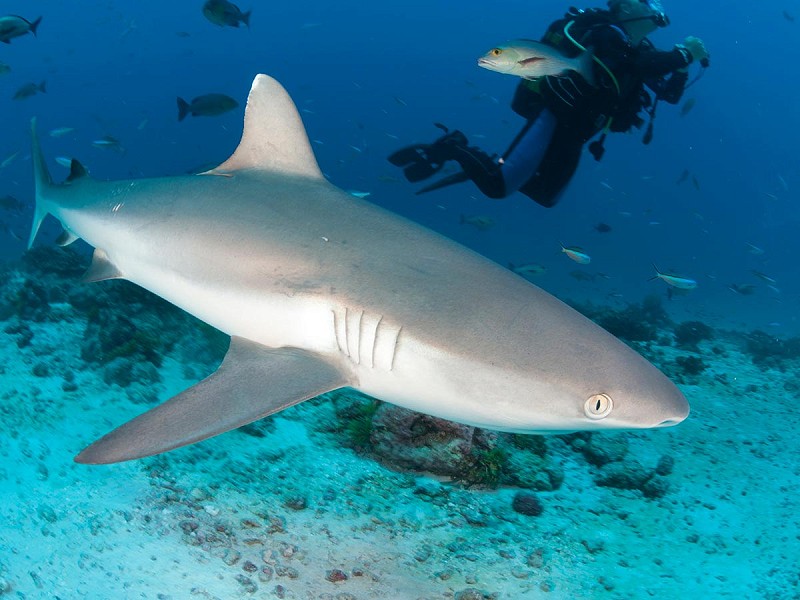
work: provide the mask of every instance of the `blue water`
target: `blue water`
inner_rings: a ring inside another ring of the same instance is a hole
[[[161,2],[85,2],[78,11],[66,5],[32,2],[6,4],[4,11],[44,17],[38,38],[27,36],[1,48],[0,58],[14,70],[1,78],[4,134],[0,140],[0,158],[22,150],[15,162],[0,172],[0,194],[11,194],[31,205],[32,188],[28,158],[28,118],[38,115],[43,131],[62,126],[76,127],[74,134],[44,141],[46,156],[75,156],[85,163],[95,177],[107,179],[172,174],[224,159],[237,144],[243,108],[217,118],[176,120],[175,98],[222,91],[243,102],[254,73],[269,73],[285,84],[300,108],[323,170],[339,187],[371,192],[371,200],[416,219],[504,263],[541,262],[550,272],[536,283],[563,297],[638,300],[647,293],[664,293],[662,282],[647,283],[653,264],[699,280],[698,290],[674,302],[676,313],[767,328],[780,334],[796,332],[797,293],[795,238],[800,212],[794,199],[798,185],[795,137],[799,122],[787,76],[797,61],[796,26],[782,16],[782,3],[740,4],[671,2],[668,9],[673,25],[651,36],[664,49],[690,35],[703,37],[711,53],[712,67],[684,97],[698,100],[693,110],[682,119],[677,107],[660,104],[653,144],[643,147],[640,132],[611,136],[604,160],[596,164],[587,153],[561,204],[548,211],[518,195],[501,202],[485,200],[470,183],[418,198],[408,183],[381,180],[401,175],[384,158],[400,145],[435,138],[434,120],[459,128],[489,152],[502,152],[523,123],[508,107],[516,80],[477,68],[475,58],[502,39],[537,36],[566,8],[560,2],[505,2],[501,11],[482,3],[453,5],[417,2],[255,6],[250,30],[216,27],[205,20],[198,6],[182,3],[168,10]],[[591,287],[566,275],[576,267],[559,251],[558,241],[582,246],[594,257],[591,270],[611,276]],[[458,224],[460,213],[492,216],[498,225],[483,233]],[[48,93],[19,102],[9,99],[18,86],[47,79]],[[127,151],[124,155],[92,148],[91,141],[107,134],[118,138]],[[741,297],[727,289],[731,283],[760,285],[754,296]],[[755,268],[775,279],[780,292],[772,291],[750,273]],[[13,220],[13,229],[26,238],[29,213]],[[701,186],[674,183],[687,168]],[[602,220],[614,228],[608,236],[594,233],[593,226]],[[3,251],[16,254],[22,245],[6,236]],[[748,253],[747,241],[766,251],[760,258]]]
[[[253,3],[250,29],[217,28],[203,17],[202,2],[124,1],[47,2],[30,0],[3,3],[1,13],[43,18],[37,37],[25,36],[0,47],[0,60],[13,70],[0,78],[0,161],[19,153],[0,173],[0,197],[10,194],[25,203],[23,214],[0,213],[10,230],[0,234],[0,258],[12,262],[24,252],[34,206],[29,121],[37,116],[44,150],[56,180],[68,175],[54,160],[57,156],[78,158],[98,180],[174,175],[227,159],[238,143],[247,93],[255,73],[271,74],[284,85],[298,105],[323,173],[340,188],[370,193],[369,200],[430,227],[504,264],[541,263],[548,271],[534,282],[562,299],[621,307],[658,293],[674,320],[701,320],[718,329],[761,330],[782,338],[799,334],[800,282],[797,275],[800,173],[796,143],[800,125],[793,77],[800,59],[799,26],[782,15],[784,9],[800,19],[800,5],[770,1],[746,3],[670,1],[666,7],[673,25],[650,36],[664,50],[691,34],[703,38],[711,54],[711,67],[684,97],[697,103],[683,118],[678,107],[660,103],[651,145],[641,145],[642,131],[610,136],[601,163],[585,152],[578,171],[558,206],[546,210],[519,194],[500,201],[485,199],[470,182],[419,197],[385,157],[399,147],[436,138],[435,120],[457,128],[488,152],[502,152],[524,122],[508,108],[517,80],[478,68],[475,60],[489,48],[507,39],[539,36],[569,5],[554,1],[456,1]],[[240,108],[218,117],[177,119],[176,97],[191,98],[208,93],[225,93],[239,100]],[[714,388],[693,418],[731,416],[730,397],[762,402],[742,380],[741,388]],[[666,299],[666,284],[652,280],[653,266],[698,280],[698,289]],[[769,597],[719,579],[710,596]],[[592,265],[581,267],[559,252],[559,243],[582,246],[592,257]],[[18,102],[10,98],[21,85],[47,80],[47,92]],[[462,224],[461,215],[489,216],[496,222],[487,232]],[[708,388],[737,381],[737,373],[723,363]],[[97,149],[91,143],[108,134],[119,140],[125,152]],[[60,229],[48,220],[37,243],[49,245]],[[735,430],[725,438],[732,446],[759,436]],[[729,285],[756,284],[754,295],[736,295]],[[797,422],[796,411],[783,414],[777,405],[771,408],[778,421]],[[56,127],[74,127],[75,131],[57,139],[45,134]],[[600,276],[587,283],[570,275],[578,269]],[[129,418],[118,413],[99,429],[107,429]],[[696,454],[692,439],[680,441],[685,455]],[[705,436],[704,420],[695,421],[692,435]],[[776,281],[771,288],[751,271],[765,273]],[[613,227],[608,234],[593,230],[600,221]],[[778,392],[796,390],[796,384],[775,384]],[[791,539],[774,553],[791,555]],[[686,168],[691,178],[679,185],[675,183]],[[789,588],[770,597],[796,597]],[[737,550],[736,560],[751,556],[750,550]],[[732,578],[736,565],[719,570]],[[718,526],[710,516],[707,535]],[[747,243],[765,251],[756,257]],[[737,509],[732,505],[728,518],[736,521]],[[743,467],[751,477],[759,466]],[[768,390],[767,376],[757,384]],[[750,377],[763,375],[751,366]]]

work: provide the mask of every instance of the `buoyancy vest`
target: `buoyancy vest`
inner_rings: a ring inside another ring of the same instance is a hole
[[[645,89],[643,82],[631,74],[617,68],[617,64],[624,63],[628,53],[635,51],[627,33],[617,24],[609,11],[595,8],[581,10],[573,7],[562,18],[551,23],[541,40],[555,48],[568,57],[573,58],[579,55],[587,49],[592,50],[591,37],[600,28],[608,28],[613,34],[618,35],[622,54],[618,56],[595,56],[595,78],[600,89],[597,99],[599,113],[608,119],[606,128],[618,132],[627,131],[634,127],[640,127],[644,121],[638,114],[651,105],[652,99]]]

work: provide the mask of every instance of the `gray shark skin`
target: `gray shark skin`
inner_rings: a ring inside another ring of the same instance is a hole
[[[678,424],[690,411],[683,394],[657,369],[617,339],[552,296],[512,272],[430,230],[341,191],[322,177],[294,103],[279,83],[266,75],[256,76],[248,99],[242,141],[230,160],[202,175],[110,182],[94,181],[77,162],[65,184],[53,185],[35,135],[33,152],[37,186],[37,205],[30,243],[47,213],[58,219],[65,229],[59,244],[82,238],[96,249],[86,281],[125,277],[230,335],[231,347],[218,370],[203,381],[104,436],[75,457],[78,462],[96,464],[122,461],[160,453],[228,431],[330,390],[350,386],[382,400],[442,418],[496,430],[521,433],[554,433],[579,430],[640,429]]]

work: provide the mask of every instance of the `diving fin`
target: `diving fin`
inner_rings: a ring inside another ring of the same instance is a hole
[[[388,161],[395,166],[400,167],[404,167],[421,160],[420,151],[425,145],[414,145],[412,146],[405,147],[394,152],[388,156]]]
[[[243,338],[233,337],[225,358],[215,373],[169,400],[110,432],[77,455],[74,461],[86,464],[109,464],[157,454],[206,439],[239,427],[321,394],[350,384],[349,378],[320,355],[297,348],[269,348]]]
[[[431,144],[418,144],[402,148],[389,155],[388,161],[395,166],[404,167],[425,159],[425,152],[439,141],[446,138],[451,131],[443,124],[437,122],[433,125],[444,132],[444,136]],[[461,132],[454,132],[459,134]]]
[[[460,171],[458,172],[443,178],[426,186],[415,192],[416,195],[420,195],[426,193],[463,182],[467,181],[471,178],[464,172]]]
[[[408,166],[404,170],[404,175],[409,182],[414,183],[427,179],[434,175],[442,168],[443,164],[437,164],[431,163],[425,160],[421,160]]]
[[[388,158],[389,162],[398,167],[404,167],[404,175],[407,180],[412,183],[416,183],[430,177],[439,171],[443,167],[443,162],[435,162],[431,161],[427,151],[433,146],[426,144],[421,144],[403,148],[391,154]]]

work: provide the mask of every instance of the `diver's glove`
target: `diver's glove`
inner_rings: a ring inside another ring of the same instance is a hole
[[[688,36],[682,44],[676,46],[679,50],[687,52],[691,58],[693,62],[699,62],[704,67],[708,67],[710,56],[703,42],[700,38],[693,36]]]

